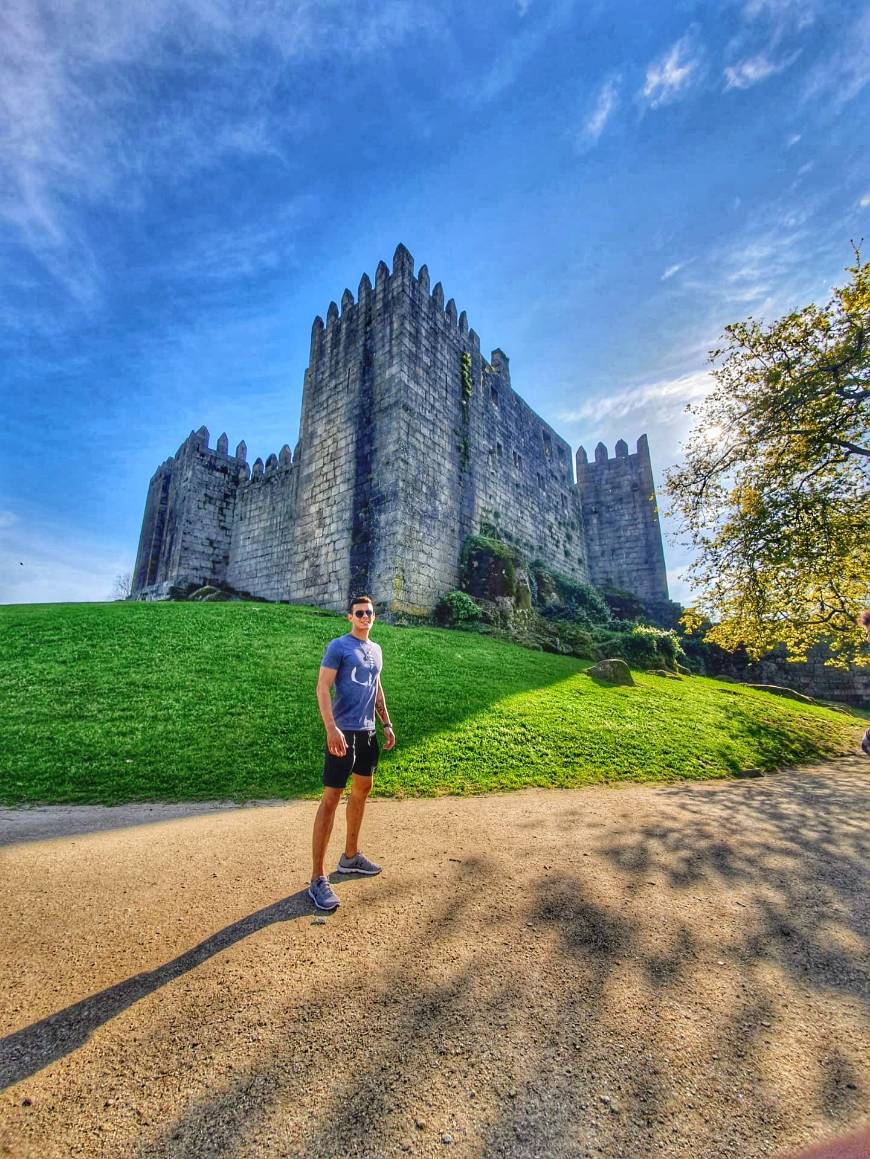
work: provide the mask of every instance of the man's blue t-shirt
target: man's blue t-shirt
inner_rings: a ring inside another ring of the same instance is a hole
[[[382,654],[380,646],[372,642],[359,639],[349,633],[331,641],[325,651],[321,666],[336,670],[335,689],[333,712],[336,725],[341,729],[351,731],[373,730],[375,726],[375,703],[379,675],[382,668]]]

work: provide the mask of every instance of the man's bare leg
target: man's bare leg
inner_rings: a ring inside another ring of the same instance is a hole
[[[358,841],[364,813],[366,801],[371,790],[373,778],[369,776],[361,776],[354,773],[352,777],[352,784],[346,810],[346,832],[345,855],[350,860],[358,853]]]
[[[313,859],[312,882],[324,874],[324,859],[333,827],[335,814],[343,793],[343,789],[325,787],[322,798],[315,818],[312,841],[312,855]]]

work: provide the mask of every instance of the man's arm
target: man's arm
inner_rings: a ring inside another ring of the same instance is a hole
[[[341,730],[336,726],[333,714],[331,693],[337,674],[337,670],[321,666],[317,683],[316,694],[320,713],[327,735],[327,747],[329,752],[337,756],[344,756],[347,750],[346,740]]]
[[[375,703],[375,710],[378,717],[381,720],[384,731],[384,746],[387,751],[395,747],[396,739],[387,708],[383,690],[379,677],[378,679],[378,688]]]

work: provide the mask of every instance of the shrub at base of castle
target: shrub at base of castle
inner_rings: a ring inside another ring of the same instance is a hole
[[[627,663],[623,659],[613,658],[604,660],[586,669],[586,674],[593,679],[612,684],[634,686],[634,681]]]

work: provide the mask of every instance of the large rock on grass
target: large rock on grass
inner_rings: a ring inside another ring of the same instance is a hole
[[[601,660],[586,670],[586,674],[595,680],[611,684],[634,686],[634,681],[627,663],[619,658]]]
[[[220,592],[220,589],[213,585],[205,585],[192,592],[186,597],[190,600],[197,601],[204,600]]]
[[[769,693],[808,704],[815,705],[819,703],[817,700],[810,696],[784,686],[756,683],[743,683],[745,687]]]

